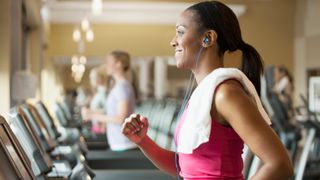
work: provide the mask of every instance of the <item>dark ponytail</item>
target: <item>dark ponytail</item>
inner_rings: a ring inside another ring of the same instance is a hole
[[[242,46],[240,49],[242,52],[242,58],[243,58],[242,62],[241,69],[243,72],[253,84],[255,87],[255,88],[259,95],[260,95],[260,77],[263,72],[263,64],[262,59],[260,55],[255,48],[248,44],[244,42],[243,42]]]
[[[230,8],[224,4],[220,2],[216,1],[204,1],[191,6],[186,10],[194,12],[194,19],[198,25],[198,30],[200,34],[210,29],[215,31],[218,34],[217,41],[219,49],[218,52],[220,56],[223,56],[226,51],[234,52],[238,49],[242,50],[243,58],[242,65],[241,69],[244,73],[254,85],[257,92],[260,94],[260,76],[263,72],[263,65],[261,57],[257,51],[250,45],[246,43],[242,40],[241,32],[239,23],[236,16]]]

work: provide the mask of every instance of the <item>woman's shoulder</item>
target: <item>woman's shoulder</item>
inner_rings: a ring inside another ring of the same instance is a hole
[[[132,93],[133,95],[133,88],[131,84],[130,83],[130,82],[124,80],[116,84],[112,90],[112,94],[116,96],[123,97],[127,97],[131,96]]]
[[[234,99],[239,96],[247,96],[247,94],[241,83],[237,80],[233,79],[230,79],[225,81],[218,86],[215,91],[215,103],[218,104],[216,103],[220,104]]]
[[[117,86],[117,88],[121,89],[126,90],[132,89],[132,86],[130,82],[126,80],[123,80],[119,82]]]

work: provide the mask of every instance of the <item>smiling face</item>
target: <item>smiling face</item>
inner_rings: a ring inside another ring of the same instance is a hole
[[[185,11],[183,12],[182,12],[178,19],[176,26],[176,35],[175,35],[170,43],[175,49],[175,58],[177,62],[177,67],[180,68],[186,69],[190,69],[194,68],[197,54],[200,50],[202,42],[199,34],[197,30],[197,25],[196,21],[194,21],[193,13],[190,11]]]

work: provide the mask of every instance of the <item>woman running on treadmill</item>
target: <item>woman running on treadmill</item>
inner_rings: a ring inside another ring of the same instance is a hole
[[[121,131],[143,151],[146,156],[160,169],[175,177],[181,176],[186,180],[198,179],[205,180],[229,179],[238,180],[244,179],[242,174],[243,164],[241,156],[244,142],[261,160],[262,164],[258,171],[253,175],[252,179],[289,179],[293,174],[292,165],[285,148],[269,125],[269,120],[262,107],[258,95],[260,88],[260,77],[263,70],[263,66],[261,58],[257,51],[250,45],[243,41],[238,20],[230,8],[218,1],[207,1],[193,5],[181,13],[176,24],[176,34],[172,39],[171,44],[175,50],[175,56],[178,68],[190,69],[196,79],[197,87],[183,110],[183,113],[177,125],[175,134],[176,152],[171,151],[161,148],[147,136],[148,124],[148,118],[135,114],[126,119]],[[242,50],[242,65],[241,70],[224,68],[224,52],[232,52],[237,50]]]

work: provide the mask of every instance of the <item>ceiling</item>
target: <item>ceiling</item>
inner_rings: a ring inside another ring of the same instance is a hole
[[[103,12],[99,15],[93,15],[91,12],[91,0],[47,0],[45,4],[45,19],[54,24],[78,23],[85,17],[93,23],[106,23],[129,24],[145,24],[168,25],[175,24],[176,18],[182,10],[193,4],[194,1],[162,1],[158,0],[146,1],[127,0],[107,1],[103,1]],[[229,4],[227,5],[239,16],[246,12],[246,6],[241,4]]]

